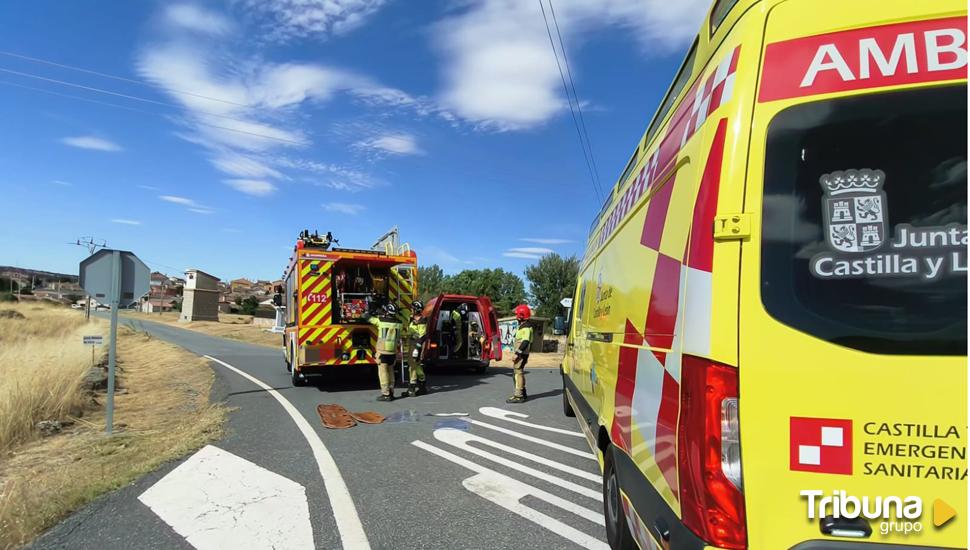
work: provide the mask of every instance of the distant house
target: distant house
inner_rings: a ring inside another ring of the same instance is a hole
[[[229,286],[230,292],[236,294],[251,294],[254,290],[254,283],[247,279],[241,278],[230,281]]]
[[[142,301],[141,304],[141,312],[146,313],[156,313],[173,311],[176,303],[175,301],[167,298],[150,298]]]

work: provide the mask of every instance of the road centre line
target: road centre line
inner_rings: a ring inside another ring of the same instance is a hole
[[[290,401],[284,397],[270,386],[249,374],[227,363],[209,355],[203,357],[223,366],[259,386],[277,400],[297,426],[311,448],[324,484],[341,540],[342,547],[349,550],[369,550],[370,546],[348,488],[332,456],[316,432]]]
[[[466,421],[472,424],[496,431],[518,438],[574,455],[592,460],[598,460],[592,453],[582,451],[563,445],[539,438],[520,433],[509,429],[473,419],[466,419]]]
[[[534,523],[585,548],[600,550],[609,550],[609,545],[567,524],[521,503],[521,499],[527,496],[531,496],[579,516],[602,527],[605,523],[603,515],[594,511],[480,465],[432,445],[419,441],[412,441],[412,445],[425,450],[478,473],[473,476],[465,479],[462,483],[465,488],[481,497],[525,518]]]
[[[530,416],[526,414],[492,407],[482,407],[478,410],[481,414],[513,423],[533,428],[576,437],[586,437],[580,432],[551,427],[520,420],[513,417],[526,418]]]
[[[591,489],[521,464],[517,462],[468,445],[469,441],[480,439],[476,436],[460,430],[444,428],[435,430],[433,435],[438,440],[514,470],[524,473],[562,488],[582,495],[595,500],[602,502],[602,495],[600,491]]]

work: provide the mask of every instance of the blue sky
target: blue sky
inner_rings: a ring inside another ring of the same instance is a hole
[[[153,268],[173,274],[192,266],[225,278],[278,278],[300,229],[331,230],[344,247],[365,247],[394,224],[425,264],[438,263],[449,273],[468,268],[502,267],[519,273],[544,253],[581,254],[588,227],[600,204],[585,165],[538,3],[525,0],[234,0],[222,2],[70,2],[40,0],[0,4],[0,206],[0,263],[72,273],[86,252],[66,243],[84,235],[106,240],[111,247],[132,250]],[[670,81],[706,10],[707,1],[621,0],[553,0],[604,190],[614,182]]]

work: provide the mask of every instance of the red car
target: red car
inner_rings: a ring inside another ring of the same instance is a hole
[[[481,373],[485,372],[491,360],[502,360],[501,338],[496,313],[489,298],[485,296],[473,296],[441,294],[427,302],[422,314],[428,318],[428,330],[423,355],[423,363],[434,366],[443,366],[470,367]]]

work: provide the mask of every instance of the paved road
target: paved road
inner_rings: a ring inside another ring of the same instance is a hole
[[[504,404],[512,384],[509,371],[496,370],[484,375],[438,371],[429,373],[432,394],[378,404],[375,373],[345,372],[327,379],[321,387],[292,388],[277,350],[226,340],[152,322],[125,320],[129,324],[211,359],[216,376],[213,399],[225,401],[232,408],[226,437],[192,456],[160,468],[132,485],[97,500],[40,537],[33,548],[215,548],[219,547],[416,548],[550,548],[605,547],[600,484],[596,464],[574,420],[561,415],[561,384],[557,370],[536,370],[529,374],[530,402],[516,406]],[[353,411],[374,410],[389,417],[383,425],[359,425],[349,430],[326,430],[314,412],[319,403],[338,403]],[[440,413],[469,413],[464,417],[428,416]],[[509,416],[508,411],[529,416]]]

